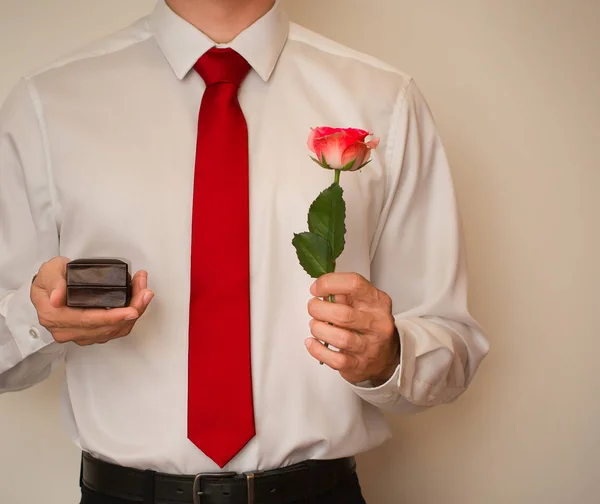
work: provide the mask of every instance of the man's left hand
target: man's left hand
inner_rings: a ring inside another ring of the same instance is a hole
[[[375,287],[361,275],[354,273],[330,273],[319,277],[312,285],[310,291],[314,298],[308,302],[308,311],[311,316],[310,329],[314,338],[306,339],[306,345],[310,354],[319,361],[340,372],[343,378],[351,383],[356,384],[369,380],[376,386],[385,383],[393,374],[399,363],[400,355],[400,342],[392,313],[392,304],[390,296]],[[335,296],[335,304],[319,298],[327,298],[331,295]],[[321,341],[339,349],[338,351],[327,348]]]

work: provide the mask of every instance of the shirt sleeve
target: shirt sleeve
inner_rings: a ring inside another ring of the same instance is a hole
[[[30,288],[33,276],[44,261],[58,255],[58,234],[50,178],[47,143],[38,96],[31,82],[22,80],[15,88],[0,109],[0,392],[12,391],[29,387],[48,377],[54,364],[60,359],[63,353],[63,347],[55,342],[50,333],[39,324],[36,311],[30,299]]]
[[[388,382],[376,387],[363,383],[351,386],[363,399],[381,408],[394,411],[418,412],[429,407],[455,400],[469,385],[481,361],[490,349],[480,327],[467,310],[467,276],[461,226],[448,161],[429,108],[415,83],[411,82],[398,99],[387,144],[386,161],[388,166],[386,203],[383,209],[372,250],[371,281],[375,286],[389,294],[392,299],[394,317],[401,341],[400,364]]]

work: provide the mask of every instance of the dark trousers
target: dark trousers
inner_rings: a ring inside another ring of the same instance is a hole
[[[340,482],[340,484],[329,492],[311,500],[300,500],[292,504],[366,504],[362,496],[359,482],[356,473],[346,480]],[[141,503],[106,496],[92,491],[82,486],[82,498],[79,504],[139,504]],[[155,504],[149,502],[143,504]]]

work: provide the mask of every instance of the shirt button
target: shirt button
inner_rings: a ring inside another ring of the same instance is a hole
[[[29,332],[30,336],[34,339],[38,339],[40,336],[39,332],[36,327],[32,327]]]

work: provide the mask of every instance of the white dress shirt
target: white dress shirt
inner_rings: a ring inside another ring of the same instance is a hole
[[[249,126],[250,170],[252,371],[257,435],[224,469],[234,471],[261,470],[288,465],[305,459],[349,456],[373,448],[390,437],[382,410],[416,411],[454,400],[468,385],[489,346],[467,309],[466,275],[459,220],[448,163],[430,112],[413,79],[375,59],[354,51],[289,22],[278,3],[272,10],[229,44],[247,59],[253,69],[240,89],[240,101]],[[206,86],[191,67],[214,43],[159,1],[151,16],[20,81],[0,112],[0,391],[24,389],[46,378],[61,359],[67,360],[63,404],[71,437],[80,447],[101,458],[127,466],[186,474],[217,470],[217,466],[186,438],[187,364],[191,211],[198,109]],[[350,385],[333,369],[320,365],[307,353],[309,287],[313,281],[299,266],[291,241],[294,232],[305,232],[308,206],[333,180],[333,173],[311,162],[306,142],[311,126],[361,127],[382,138],[372,163],[358,172],[341,174],[347,207],[346,249],[336,263],[338,271],[358,272],[390,295],[401,340],[401,362],[392,378],[382,386]],[[114,257],[126,259],[134,270],[147,269],[155,299],[128,337],[89,347],[57,343],[39,323],[29,296],[31,278],[43,262],[59,254],[69,257]]]

